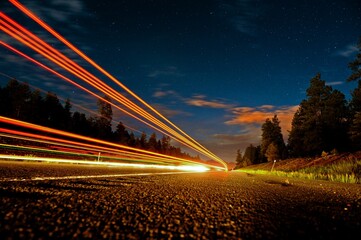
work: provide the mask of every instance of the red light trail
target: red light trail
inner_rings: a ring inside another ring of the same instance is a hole
[[[162,154],[154,152],[126,146],[88,137],[42,126],[26,122],[0,116],[0,123],[5,123],[11,125],[41,132],[48,134],[55,135],[61,137],[50,136],[29,132],[24,132],[19,130],[15,130],[3,128],[0,128],[0,136],[16,138],[23,140],[68,147],[74,149],[80,149],[95,152],[103,152],[114,155],[119,156],[118,159],[127,158],[122,160],[138,160],[149,163],[168,164],[180,164],[203,165],[211,168],[222,169],[221,167],[202,163],[185,159]],[[36,149],[40,150],[42,149],[38,148]]]
[[[160,113],[106,71],[49,26],[16,0],[8,0],[20,10],[72,50],[94,67],[107,77],[114,82],[142,104],[155,115],[152,114],[108,85],[103,81],[92,74],[38,37],[6,15],[0,11],[0,29],[7,34],[60,67],[111,98],[133,112],[132,113],[114,103],[103,98],[89,89],[57,72],[51,68],[18,50],[1,40],[0,44],[5,47],[42,68],[46,70],[97,98],[109,104],[133,118],[145,124],[153,129],[166,135],[186,146],[214,160],[222,165],[225,170],[227,170],[227,164],[221,159],[200,144],[166,118]],[[146,154],[157,155],[146,150]],[[25,123],[22,123],[22,126],[31,127]],[[40,128],[36,130],[43,130],[47,128]],[[5,118],[0,119],[6,122]],[[71,136],[70,132],[67,136]],[[52,130],[53,132],[59,130]],[[79,135],[77,138],[81,138]],[[131,151],[135,151],[133,148]]]

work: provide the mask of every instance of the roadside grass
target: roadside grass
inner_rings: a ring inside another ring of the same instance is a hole
[[[361,158],[356,160],[346,161],[342,161],[331,164],[320,166],[313,166],[304,168],[297,170],[272,170],[248,169],[239,169],[235,171],[237,171],[258,174],[271,174],[284,177],[291,177],[307,179],[327,180],[330,181],[346,183],[361,183]]]

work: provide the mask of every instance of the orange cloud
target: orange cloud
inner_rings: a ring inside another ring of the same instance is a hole
[[[204,95],[197,95],[190,99],[186,100],[186,102],[188,105],[200,107],[219,108],[228,109],[233,107],[233,105],[221,102],[222,101],[216,100],[206,100]]]
[[[233,118],[225,123],[229,125],[259,125],[259,127],[264,123],[267,118],[271,119],[276,114],[279,120],[280,120],[280,124],[282,131],[284,137],[288,136],[288,131],[291,130],[291,125],[294,114],[299,106],[284,106],[278,107],[270,105],[264,105],[257,107],[252,108],[250,107],[239,107],[232,109]]]
[[[175,92],[170,90],[166,91],[163,91],[160,90],[156,91],[154,94],[153,92],[153,97],[160,98],[170,95],[174,95],[176,94]]]
[[[168,107],[162,104],[153,104],[153,107],[163,114],[165,117],[169,118],[180,115],[186,116],[190,116],[192,115],[191,113],[179,110],[175,110]]]

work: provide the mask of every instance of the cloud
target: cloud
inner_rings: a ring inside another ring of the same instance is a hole
[[[283,106],[279,107],[268,105],[264,105],[257,107],[239,107],[232,109],[232,115],[233,113],[232,119],[225,122],[226,124],[231,125],[240,125],[246,127],[252,126],[252,128],[257,125],[259,129],[268,117],[270,120],[276,114],[279,120],[280,120],[280,124],[284,138],[286,138],[290,129],[291,131],[291,125],[294,114],[298,108],[298,106]]]
[[[351,44],[347,46],[344,49],[337,52],[336,53],[337,56],[347,57],[347,58],[352,56],[358,52],[358,48],[357,48],[356,44]]]
[[[188,112],[172,109],[169,108],[162,104],[152,104],[153,107],[163,115],[167,118],[172,118],[172,117],[181,115],[184,116],[191,116],[192,114]]]
[[[332,86],[344,84],[344,82],[340,81],[336,81],[332,82],[326,82],[325,84],[329,86]]]
[[[221,101],[217,100],[205,100],[206,96],[202,95],[196,95],[192,97],[194,98],[186,99],[186,102],[188,105],[200,107],[216,108],[223,109],[228,109],[233,107],[233,105],[225,103]]]
[[[257,17],[261,14],[260,6],[255,6],[251,0],[235,0],[237,1],[220,2],[221,17],[225,19],[238,31],[244,34],[249,35],[255,35],[257,27],[256,22]]]
[[[242,133],[238,134],[215,134],[214,133],[213,138],[217,139],[217,140],[221,146],[232,145],[232,146],[236,144],[237,145],[243,143],[247,145],[251,143],[256,145],[259,141],[260,135],[260,129],[253,125],[248,125],[247,127],[243,129]]]
[[[157,91],[153,93],[153,97],[158,98],[162,98],[170,95],[173,96],[178,94],[175,91],[169,90],[166,91],[158,90]]]
[[[85,7],[82,0],[74,0],[70,1],[66,0],[51,0],[45,2],[41,4],[32,1],[26,4],[26,6],[42,19],[50,19],[54,20],[58,22],[64,22],[69,21],[70,17],[75,16],[86,15]]]
[[[62,28],[63,33],[65,31],[73,32],[81,30],[77,24],[74,24],[74,18],[89,17],[85,8],[84,1],[80,0],[74,0],[70,1],[64,0],[51,0],[47,1],[43,1],[41,4],[36,1],[29,1],[23,4],[29,9],[53,28],[56,30],[58,25],[67,26]],[[59,44],[59,41],[54,37],[45,32],[47,31],[38,29],[39,30],[28,29],[41,39],[50,45],[55,47],[69,57],[78,62],[78,55],[64,46]],[[6,52],[3,56],[6,61],[3,65],[15,63],[22,67],[29,63],[22,58],[10,52]],[[5,42],[16,48],[20,49],[22,51],[23,44],[8,35],[4,33],[0,33],[0,38]],[[13,5],[9,4],[3,9],[6,13],[12,13],[16,11],[16,9]],[[32,57],[44,63],[44,57],[34,53],[30,55]],[[55,67],[55,71],[60,68]],[[20,24],[24,24],[21,21]],[[47,62],[46,65],[50,65]]]
[[[261,132],[259,126],[248,125],[245,127],[241,127],[241,130],[234,134],[230,133],[220,133],[210,134],[207,138],[202,141],[202,144],[209,149],[211,149],[213,153],[220,157],[224,160],[228,162],[235,162],[237,149],[241,149],[242,151],[251,144],[257,146],[260,142]]]
[[[187,104],[187,105],[199,107],[213,108],[224,109],[229,109],[234,107],[234,105],[232,104],[225,103],[219,100],[207,100],[205,95],[195,95],[191,98],[185,98],[180,95],[180,94],[172,90],[163,90],[159,89],[153,93],[153,97],[158,98],[162,98],[169,97],[174,98]]]
[[[299,106],[277,106],[266,104],[254,107],[243,106],[237,107],[233,104],[231,104],[224,100],[214,99],[208,99],[206,95],[194,95],[190,98],[183,97],[175,91],[171,90],[159,89],[152,95],[157,98],[164,98],[177,99],[177,104],[182,101],[188,105],[205,108],[209,108],[220,109],[224,111],[224,115],[219,115],[219,118],[209,121],[205,120],[196,130],[193,134],[202,140],[202,145],[209,149],[218,156],[227,161],[234,161],[236,156],[236,150],[241,149],[242,151],[251,144],[256,146],[260,144],[262,131],[261,127],[267,118],[272,119],[276,113],[280,121],[280,125],[284,139],[287,141],[288,137],[288,131],[291,130],[291,125],[294,114]],[[190,113],[180,111],[176,111],[158,103],[156,107],[161,113],[168,117],[179,115],[185,116]],[[213,127],[218,123],[223,123],[223,125],[216,128]],[[234,133],[229,132],[231,128]],[[224,121],[225,118],[229,120]],[[169,100],[167,104],[169,105]]]
[[[261,126],[267,118],[271,119],[276,113],[279,118],[283,136],[286,141],[288,138],[288,134],[287,130],[291,130],[291,123],[295,112],[298,108],[298,106],[284,106],[263,105],[255,107],[235,107],[231,109],[232,115],[230,120],[225,122],[226,125],[239,126],[238,132],[237,129],[234,134],[230,133],[217,133],[209,135],[209,137],[203,141],[204,145],[218,156],[227,161],[235,161],[236,155],[236,150],[239,149],[243,152],[251,143],[255,146],[259,145],[261,141],[261,135],[262,133]]]
[[[236,154],[236,150],[239,149],[243,152],[251,143],[255,146],[260,145],[262,132],[261,127],[267,118],[272,119],[276,113],[280,121],[280,125],[284,139],[287,141],[288,137],[288,130],[291,130],[291,125],[294,114],[298,108],[298,106],[284,106],[262,105],[255,107],[232,107],[228,104],[224,104],[225,111],[231,113],[230,119],[222,123],[227,127],[222,129],[227,133],[221,131],[222,127],[210,130],[206,125],[207,123],[202,124],[198,130],[197,135],[202,131],[202,136],[208,136],[202,140],[202,144],[205,146],[218,156],[227,161],[235,161]],[[210,101],[205,101],[205,103],[201,102],[203,106],[213,105],[214,102]],[[204,100],[205,96],[197,96],[200,100]],[[228,131],[231,127],[233,129],[234,133]]]
[[[149,73],[147,76],[151,78],[156,78],[162,76],[168,76],[181,77],[185,75],[179,71],[177,67],[173,66],[169,66],[164,69],[159,70],[155,70]]]

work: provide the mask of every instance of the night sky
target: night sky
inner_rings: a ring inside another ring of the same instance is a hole
[[[242,150],[250,144],[258,145],[260,141],[260,125],[275,114],[279,117],[285,140],[287,140],[293,115],[299,103],[305,98],[310,79],[319,72],[327,84],[343,92],[348,100],[357,83],[349,83],[345,80],[351,73],[347,66],[356,56],[356,44],[361,34],[361,2],[357,0],[301,0],[297,1],[281,0],[210,0],[206,1],[184,0],[72,0],[24,1],[20,1],[71,42],[137,94],[165,115],[178,126],[211,151],[226,161],[235,161],[237,148]],[[0,83],[3,87],[11,76],[42,90],[55,92],[61,99],[71,98],[73,110],[82,111],[78,104],[87,109],[96,109],[96,100],[60,79],[47,73],[4,49],[0,47]],[[8,2],[1,1],[0,10],[51,43],[60,50],[66,49]],[[114,111],[114,121],[122,120],[127,126],[151,133],[145,126]],[[21,49],[27,49],[1,32],[1,40]]]

